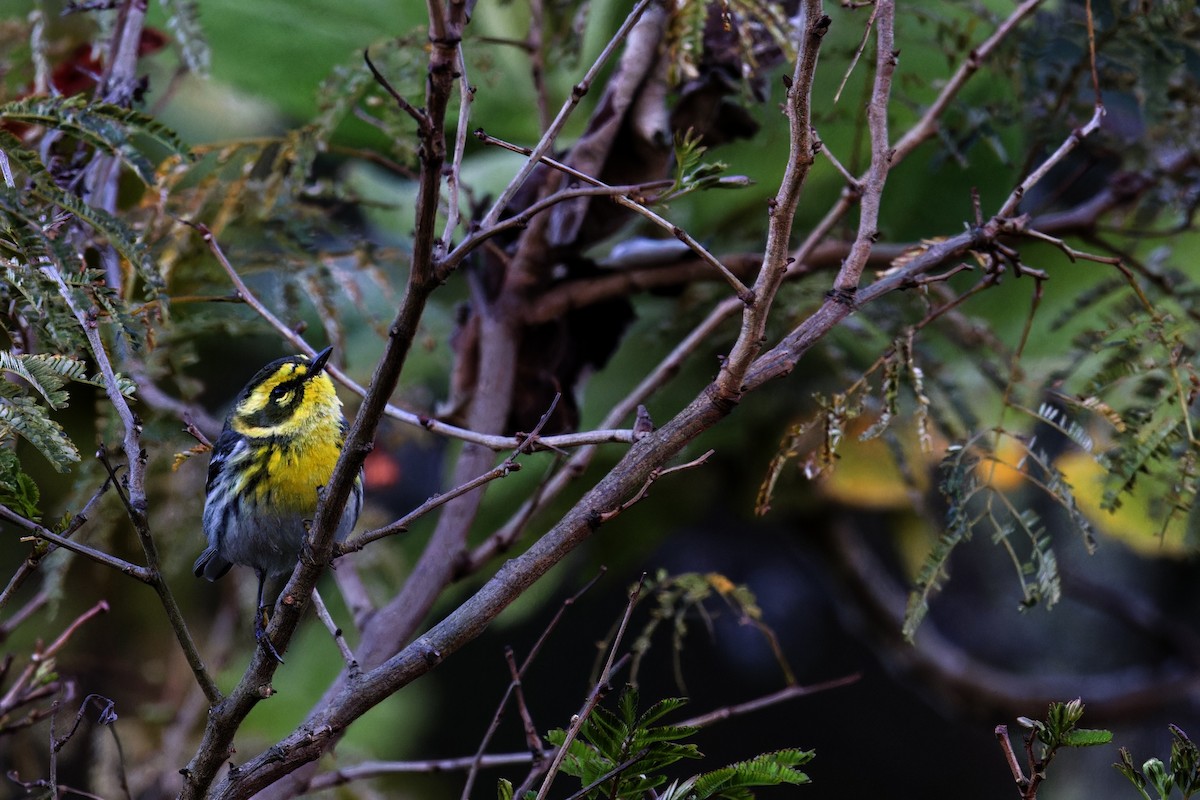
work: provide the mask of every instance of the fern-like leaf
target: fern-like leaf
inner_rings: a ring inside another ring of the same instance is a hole
[[[200,22],[198,4],[192,0],[159,0],[167,15],[166,26],[179,48],[179,52],[184,64],[190,72],[203,77],[208,75],[211,61],[211,53],[203,26]]]
[[[78,451],[59,424],[50,418],[45,408],[26,396],[18,395],[12,397],[4,387],[13,385],[6,382],[0,382],[0,437],[18,435],[32,444],[51,464],[58,472],[67,472],[72,464],[81,460]]]
[[[696,777],[690,796],[700,800],[711,798],[726,798],[730,800],[748,800],[753,797],[752,789],[757,787],[783,785],[799,785],[811,781],[807,775],[795,768],[810,761],[814,755],[813,751],[804,751],[797,749],[787,749],[761,755]]]
[[[119,157],[146,185],[153,185],[155,178],[154,166],[134,141],[135,137],[146,137],[160,144],[173,154],[186,157],[189,148],[174,131],[142,112],[110,104],[89,102],[84,95],[69,97],[43,96],[30,97],[0,105],[0,119],[55,129],[73,137],[99,150]]]
[[[943,466],[943,478],[941,489],[949,503],[946,529],[922,566],[909,599],[902,630],[905,638],[911,641],[928,611],[930,598],[940,589],[941,584],[948,575],[947,566],[950,556],[957,545],[970,537],[974,521],[968,505],[980,487],[976,469],[978,462],[964,446],[953,446],[949,451]]]
[[[34,480],[22,471],[18,458],[12,450],[6,447],[0,447],[0,503],[27,519],[37,521],[40,517],[39,503],[40,493]]]

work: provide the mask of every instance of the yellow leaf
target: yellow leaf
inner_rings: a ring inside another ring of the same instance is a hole
[[[1180,557],[1190,554],[1190,550],[1185,544],[1186,515],[1178,512],[1163,532],[1163,521],[1169,509],[1165,508],[1150,491],[1151,484],[1142,482],[1132,494],[1123,495],[1121,506],[1113,512],[1101,508],[1107,474],[1103,467],[1085,453],[1073,452],[1065,454],[1057,460],[1056,465],[1073,488],[1077,505],[1094,524],[1100,533],[1123,542],[1142,555]]]

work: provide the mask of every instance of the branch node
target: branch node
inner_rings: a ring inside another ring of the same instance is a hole
[[[826,293],[826,298],[853,310],[857,308],[857,287],[835,287]]]

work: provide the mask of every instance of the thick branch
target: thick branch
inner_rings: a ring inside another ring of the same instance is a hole
[[[714,400],[710,392],[704,392],[664,427],[635,443],[622,461],[576,504],[568,514],[526,552],[503,565],[476,594],[422,636],[376,668],[343,682],[333,699],[313,715],[304,726],[288,736],[269,752],[254,758],[229,777],[221,796],[244,797],[319,756],[350,723],[388,696],[424,674],[481,633],[498,614],[597,529],[599,516],[615,507],[642,486],[653,470],[663,466],[694,438],[724,417],[732,407]]]
[[[319,502],[313,523],[309,552],[304,554],[284,589],[267,634],[280,650],[285,648],[298,625],[315,584],[332,557],[334,533],[358,475],[417,332],[428,297],[438,284],[434,281],[433,252],[436,235],[435,227],[445,155],[444,119],[456,76],[457,46],[465,20],[457,19],[438,29],[431,50],[426,110],[429,126],[420,143],[421,172],[418,191],[414,249],[405,297],[390,330],[385,349],[359,411],[347,434],[345,446]],[[246,673],[227,699],[212,709],[200,748],[186,769],[182,798],[201,797],[230,753],[233,735],[254,705],[262,698],[278,663],[262,648],[257,648]],[[236,796],[234,772],[212,790],[215,796]]]

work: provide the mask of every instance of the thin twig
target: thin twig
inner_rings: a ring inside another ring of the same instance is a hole
[[[1024,776],[1023,771],[1013,749],[1009,738],[1007,726],[1000,724],[995,727],[994,734],[1000,744],[1014,781],[1023,795],[1029,783],[1028,779]]]
[[[845,180],[848,187],[856,193],[861,192],[861,185],[859,179],[855,177],[833,153],[830,149],[827,142],[822,139],[819,142],[819,151],[834,167]]]
[[[745,306],[736,298],[727,298],[720,303],[645,376],[636,387],[612,408],[601,423],[602,427],[616,425],[632,413],[681,369],[684,362],[702,346],[720,326]],[[579,449],[551,478],[540,487],[537,495],[528,499],[508,521],[471,552],[463,567],[463,574],[472,574],[498,554],[509,549],[520,535],[528,521],[584,472],[599,450],[594,445]]]
[[[441,253],[447,253],[450,249],[459,223],[460,213],[459,191],[461,180],[461,168],[470,122],[470,109],[476,89],[469,82],[465,60],[460,42],[457,47],[458,88],[460,100],[456,133],[450,167],[447,176],[447,216],[443,234],[438,246]]]
[[[25,604],[6,619],[0,625],[0,643],[6,641],[11,634],[41,609],[49,603],[49,594],[44,590],[40,590],[27,600]],[[3,685],[4,673],[4,667],[0,666],[0,685]]]
[[[650,750],[650,746],[647,745],[588,784],[565,798],[565,800],[579,800],[601,785],[628,769],[643,758]]]
[[[598,521],[602,523],[608,522],[646,497],[652,484],[662,477],[674,472],[696,468],[705,464],[715,451],[711,449],[700,456],[686,463],[667,468],[653,470],[647,478],[640,489],[630,498],[611,510],[598,513]]]
[[[542,155],[538,161],[595,187],[612,191],[611,199],[618,204],[640,215],[658,227],[670,233],[689,248],[706,263],[713,266],[744,303],[752,302],[753,294],[725,265],[688,233],[626,193],[621,193],[599,180],[548,156]],[[501,147],[510,151],[532,157],[533,149],[512,144],[488,134],[481,129],[477,129],[474,134],[482,143]]]
[[[37,523],[27,519],[6,506],[0,504],[0,517],[29,531],[33,538],[43,540],[86,557],[96,562],[112,568],[146,583],[152,583],[152,576],[146,568],[52,532]]]
[[[35,660],[43,660],[56,654],[69,640],[72,635],[84,624],[93,618],[110,610],[108,602],[101,600],[91,608],[81,614],[73,621],[67,627],[49,646],[35,655]]]
[[[860,59],[862,54],[865,50],[866,44],[869,38],[871,29],[875,22],[878,11],[878,5],[872,2],[873,7],[865,25],[862,37],[859,43],[833,98],[833,104],[838,103],[843,90],[853,71]]]
[[[335,551],[338,555],[359,551],[374,541],[406,531],[412,523],[454,499],[495,480],[503,478],[520,469],[521,465],[510,458],[493,468],[471,480],[430,498],[407,514],[386,526],[358,534],[337,545]]]
[[[451,500],[468,493],[494,480],[502,478],[521,469],[516,457],[528,451],[538,441],[540,432],[548,422],[559,401],[560,396],[556,395],[549,408],[542,416],[532,432],[520,436],[512,453],[504,462],[489,471],[446,492],[433,497],[398,520],[384,527],[363,533],[335,546],[335,553],[339,555],[360,550],[372,542],[406,530],[408,525]]]
[[[910,154],[914,149],[937,131],[938,121],[969,79],[976,73],[987,59],[1024,19],[1030,15],[1045,0],[1023,0],[984,42],[971,49],[967,57],[943,87],[934,101],[920,118],[893,147],[893,167]]]
[[[627,185],[573,186],[559,190],[532,203],[522,210],[497,222],[489,227],[473,230],[451,251],[442,258],[438,266],[438,279],[445,279],[474,251],[498,235],[506,231],[524,229],[538,215],[568,200],[583,197],[612,197],[616,195],[638,195],[662,186],[662,182],[656,181],[646,184]]]
[[[479,757],[473,755],[454,758],[407,761],[368,761],[316,775],[309,784],[309,789],[313,792],[337,787],[356,781],[397,774],[430,773],[441,773],[468,769],[477,763],[484,768],[518,765],[529,763],[531,756],[527,751],[514,753],[490,754]]]
[[[318,617],[330,633],[343,659],[344,664],[351,674],[357,673],[359,667],[358,663],[347,644],[342,630],[333,619],[318,590],[314,589],[311,596],[314,609]]]
[[[544,133],[551,124],[549,113],[549,89],[545,81],[546,74],[545,55],[543,51],[543,37],[544,9],[542,0],[529,0],[530,23],[525,43],[525,49],[529,56],[531,76],[538,110],[539,130]]]
[[[463,800],[469,800],[478,771],[484,765],[485,751],[499,726],[505,708],[510,697],[515,692],[520,681],[566,613],[606,572],[602,569],[573,595],[562,602],[557,611],[543,630],[529,651],[503,695],[475,754],[476,762],[470,765],[461,796]],[[530,757],[536,770],[540,766],[539,760],[544,757],[540,747],[535,747],[535,742],[530,742]]]
[[[1103,105],[1096,104],[1091,119],[1081,128],[1075,130],[1066,138],[1056,151],[1044,160],[1038,167],[1028,174],[1009,196],[996,214],[998,218],[1010,218],[1015,216],[1020,203],[1027,192],[1031,189],[1056,165],[1078,146],[1082,140],[1099,128],[1101,122],[1106,112]]]
[[[363,49],[363,58],[365,63],[378,85],[382,87],[392,98],[398,107],[412,118],[417,124],[419,133],[427,136],[429,128],[429,119],[425,112],[415,107],[395,89],[387,79],[376,68],[369,55],[369,49]]]
[[[639,0],[582,78],[572,89],[570,94],[539,141],[532,150],[529,158],[501,193],[480,222],[478,227],[486,229],[495,224],[514,196],[539,163],[541,158],[549,152],[569,117],[604,67],[644,12],[651,6],[654,0]]]
[[[676,723],[679,727],[691,727],[702,728],[735,717],[755,712],[768,707],[797,698],[813,695],[852,684],[861,679],[861,673],[855,673],[838,678],[805,686],[793,685],[768,695],[746,702],[725,707]]]
[[[0,610],[4,609],[12,596],[23,584],[26,579],[37,569],[46,554],[53,552],[53,548],[48,549],[43,553],[36,549],[24,560],[0,595]],[[88,521],[104,495],[113,484],[112,479],[106,479],[94,493],[81,510],[74,515],[60,535],[64,538],[69,538]],[[29,527],[23,523],[17,522],[24,527]],[[11,509],[7,509],[9,513],[15,514]],[[30,525],[37,524],[27,520]]]
[[[57,691],[60,684],[56,681],[51,681],[44,685],[31,685],[34,679],[48,659],[53,657],[87,621],[110,609],[106,601],[101,601],[71,622],[49,647],[43,647],[39,642],[35,647],[27,666],[13,682],[4,696],[0,698],[0,718],[6,717],[15,709]],[[11,730],[11,725],[5,726]]]
[[[779,188],[769,205],[768,231],[761,265],[753,287],[754,303],[743,311],[741,330],[717,377],[715,389],[724,402],[736,402],[742,392],[743,377],[751,361],[761,348],[772,303],[787,270],[789,241],[801,193],[815,159],[816,139],[812,127],[812,90],[820,47],[831,22],[821,11],[821,0],[804,0],[800,7],[797,27],[801,32],[796,64],[789,80],[785,110],[789,125],[789,154]]]
[[[1095,26],[1092,5],[1092,0],[1086,0],[1085,5],[1088,38],[1089,56],[1089,62],[1093,88],[1095,96],[1094,103],[1095,107],[1103,107],[1102,94],[1097,66]]]
[[[505,659],[510,672],[513,698],[520,718],[528,749],[533,757],[535,766],[538,761],[538,756],[542,752],[540,736],[526,702],[523,688],[522,675],[516,663],[512,647],[505,647]]]
[[[871,163],[861,187],[859,226],[854,243],[834,282],[833,291],[851,303],[874,243],[878,237],[878,220],[883,191],[892,160],[888,130],[888,108],[890,99],[892,79],[897,63],[897,54],[894,47],[894,16],[895,8],[893,0],[878,0],[871,15],[876,23],[876,47],[875,78],[867,113],[871,144]]]
[[[644,574],[630,593],[624,614],[616,634],[613,639],[607,660],[593,688],[589,693],[580,711],[574,716],[564,736],[564,740],[548,769],[535,800],[544,800],[572,743],[578,735],[583,725],[604,694],[608,691],[614,667],[628,659],[629,653],[617,660],[616,655],[645,582]]]
[[[247,286],[230,263],[210,229],[205,224],[181,220],[200,233],[212,252],[233,282],[238,296],[298,351],[313,357],[315,351],[299,334],[275,315]],[[521,437],[484,434],[444,423],[430,417],[414,413],[386,403],[385,415],[402,422],[441,435],[480,445],[495,451],[509,450],[521,444]],[[627,443],[632,441],[632,432],[628,430],[596,430],[544,437],[535,442],[535,449],[564,449],[599,443]],[[325,369],[334,379],[359,396],[365,397],[368,390],[335,365],[331,364]],[[607,190],[595,190],[591,193],[607,193]]]

